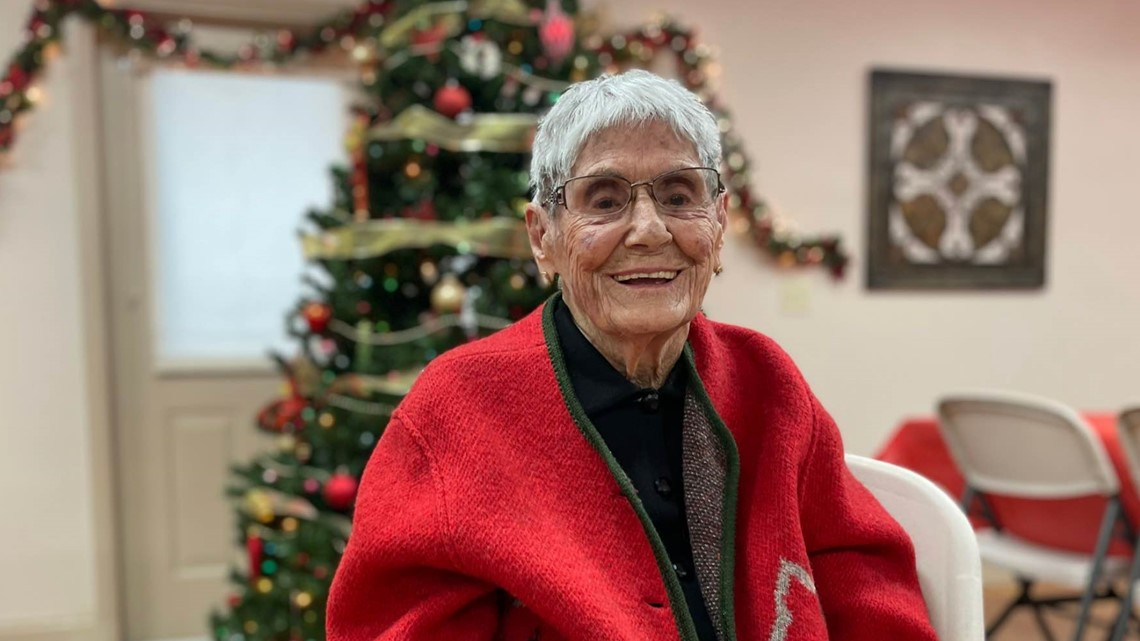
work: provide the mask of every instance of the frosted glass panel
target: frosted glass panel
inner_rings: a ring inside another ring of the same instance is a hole
[[[284,325],[284,313],[295,304],[302,291],[299,278],[304,268],[296,233],[309,206],[326,207],[332,202],[333,186],[328,170],[332,164],[346,162],[343,141],[349,125],[350,90],[337,79],[261,76],[227,73],[157,70],[150,84],[151,147],[154,235],[156,351],[160,364],[173,362],[216,363],[263,359],[270,348],[288,348]]]

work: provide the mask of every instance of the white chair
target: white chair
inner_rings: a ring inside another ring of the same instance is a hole
[[[952,498],[943,490],[925,477],[904,468],[880,461],[849,454],[845,460],[853,475],[868,488],[888,512],[909,534],[914,545],[919,578],[930,618],[940,641],[981,641],[984,637],[983,596],[980,558],[973,530],[967,518]]]
[[[1088,621],[1089,610],[1094,599],[1123,600],[1112,588],[1111,579],[1123,577],[1127,564],[1125,560],[1107,556],[1109,543],[1122,530],[1131,545],[1134,535],[1119,498],[1119,481],[1100,439],[1075,410],[1055,401],[1021,394],[983,392],[946,397],[938,404],[939,426],[954,461],[964,477],[966,489],[960,505],[969,514],[977,503],[991,527],[976,533],[982,560],[1016,574],[1021,585],[1021,593],[986,629],[987,636],[993,634],[1019,606],[1030,607],[1045,638],[1054,639],[1041,608],[1081,602],[1073,639],[1080,640]],[[1089,554],[1075,553],[1029,542],[1005,531],[988,497],[996,496],[1043,500],[1098,496],[1107,500],[1094,550]],[[1031,596],[1031,587],[1039,582],[1068,586],[1075,590],[1072,595],[1043,599]]]

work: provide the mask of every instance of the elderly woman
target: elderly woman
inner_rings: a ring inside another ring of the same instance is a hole
[[[535,261],[561,290],[532,315],[493,336],[451,351],[430,363],[392,417],[364,475],[352,536],[333,584],[327,617],[330,641],[608,641],[933,640],[907,535],[846,469],[838,430],[786,353],[759,332],[709,321],[699,313],[704,293],[721,266],[728,201],[717,170],[722,153],[715,119],[697,98],[677,84],[645,72],[635,71],[573,85],[537,129],[531,173],[535,196],[525,215]]]

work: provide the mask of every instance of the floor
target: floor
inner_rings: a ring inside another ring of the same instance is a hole
[[[1027,608],[1019,608],[989,641],[1032,641],[1045,638],[1040,631],[1031,610]],[[1105,601],[1094,604],[1090,626],[1085,629],[1084,639],[1107,639],[1118,611],[1116,602]],[[1074,633],[1077,606],[1066,606],[1063,610],[1045,613],[1045,619],[1056,640],[1069,641]],[[987,587],[985,591],[985,609],[987,622],[991,620],[1016,596],[1017,587],[1012,584],[995,584]],[[1066,593],[1047,589],[1043,589],[1032,594],[1043,596],[1062,595]],[[1140,637],[1133,625],[1125,638],[1137,641]]]

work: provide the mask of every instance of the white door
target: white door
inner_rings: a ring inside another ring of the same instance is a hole
[[[285,314],[302,293],[299,277],[300,250],[295,233],[308,206],[329,206],[333,194],[328,161],[342,148],[354,75],[352,68],[291,71],[287,74],[228,75],[238,84],[214,74],[126,64],[121,56],[104,47],[100,67],[111,321],[115,426],[125,631],[129,641],[208,635],[208,615],[230,593],[227,576],[230,565],[243,559],[231,504],[224,496],[229,464],[275,444],[253,426],[258,409],[281,394],[282,378],[265,356],[275,340],[281,345]],[[279,109],[261,107],[265,119],[289,122],[273,126],[251,116],[245,96],[264,105],[267,90],[271,99],[280,91]],[[306,103],[307,87],[323,96],[324,114],[297,115],[298,103]],[[282,157],[281,136],[313,151],[299,158]],[[295,257],[295,267],[286,259],[276,282],[264,263]],[[329,87],[340,95],[339,104],[329,110]],[[315,138],[318,144],[297,143],[296,136]],[[308,197],[295,186],[307,180]],[[321,194],[311,196],[315,179]],[[277,302],[266,292],[277,288]]]

